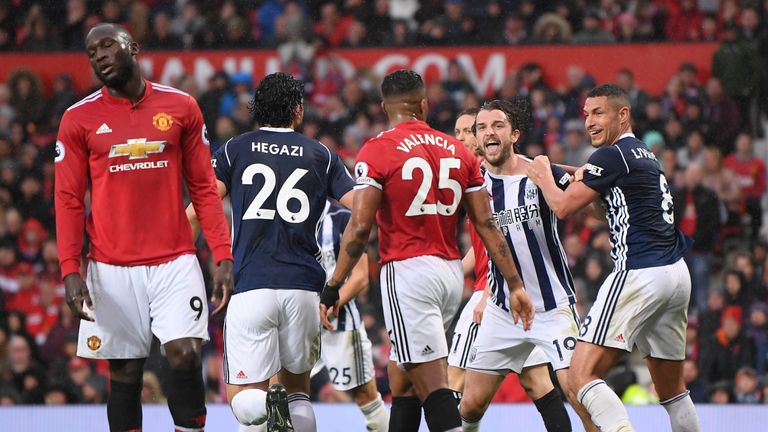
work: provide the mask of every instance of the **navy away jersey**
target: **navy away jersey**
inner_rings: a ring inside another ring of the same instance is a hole
[[[233,138],[215,153],[213,162],[217,178],[225,184],[231,198],[233,226],[232,239],[235,269],[235,293],[262,288],[320,291],[325,283],[325,271],[320,263],[321,257],[317,234],[328,196],[338,200],[354,187],[354,182],[338,156],[319,142],[287,128],[263,128]]]
[[[610,229],[612,247],[611,254],[614,264],[614,271],[654,267],[676,263],[693,243],[674,225],[673,201],[667,181],[655,155],[647,149],[646,145],[631,134],[624,134],[614,145],[600,148],[591,155],[584,173],[583,182],[601,195]]]

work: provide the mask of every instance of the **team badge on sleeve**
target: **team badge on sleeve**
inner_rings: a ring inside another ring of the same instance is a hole
[[[210,145],[210,141],[209,141],[207,129],[205,125],[206,124],[203,124],[202,129],[202,140],[205,145],[208,146]]]
[[[65,156],[66,152],[65,147],[62,141],[58,140],[57,139],[55,146],[55,157],[54,161],[57,163],[63,160]]]
[[[367,177],[368,171],[368,166],[366,162],[360,161],[355,166],[355,175],[357,179]]]
[[[171,129],[173,122],[172,118],[168,113],[161,112],[153,116],[152,120],[154,127],[163,132],[165,132]]]

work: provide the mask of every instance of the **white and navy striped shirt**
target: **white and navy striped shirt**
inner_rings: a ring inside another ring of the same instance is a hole
[[[318,233],[318,242],[320,247],[322,264],[326,272],[327,278],[331,276],[335,269],[340,247],[342,234],[350,218],[351,212],[340,205],[326,201],[325,213],[322,219]],[[347,304],[343,306],[339,312],[338,318],[332,321],[333,329],[337,331],[350,331],[358,329],[362,324],[360,314],[356,305],[355,299],[351,299]]]
[[[507,176],[485,172],[485,183],[491,197],[491,204],[494,216],[504,235],[511,250],[517,270],[523,281],[526,290],[537,311],[548,311],[561,306],[575,303],[575,297],[572,277],[568,268],[565,253],[557,232],[557,220],[554,212],[550,210],[540,190],[527,176],[521,175]],[[492,261],[489,270],[489,283],[493,293],[491,301],[504,310],[509,310],[509,288],[498,267]],[[568,184],[569,174],[553,164],[552,169],[558,186],[564,189]]]

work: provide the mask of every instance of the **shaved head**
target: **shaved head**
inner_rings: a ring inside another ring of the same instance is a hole
[[[426,89],[422,77],[417,73],[411,70],[398,70],[384,77],[381,86],[381,90],[384,110],[392,120],[393,117],[411,117],[422,120],[426,117],[427,104],[426,103]]]
[[[129,32],[121,26],[116,24],[106,23],[94,26],[88,33],[85,40],[86,48],[92,68],[95,74],[103,84],[112,89],[122,89],[130,82],[138,83],[141,79],[138,64],[136,57],[139,51],[139,47]]]

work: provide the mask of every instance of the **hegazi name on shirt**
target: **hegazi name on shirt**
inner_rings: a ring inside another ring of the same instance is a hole
[[[303,146],[294,145],[278,144],[262,142],[252,142],[251,151],[275,155],[281,155],[297,157],[303,157]]]
[[[411,134],[400,142],[396,147],[397,149],[410,154],[411,148],[416,146],[425,144],[434,145],[441,147],[455,155],[455,146],[443,137],[430,134],[420,134]]]

